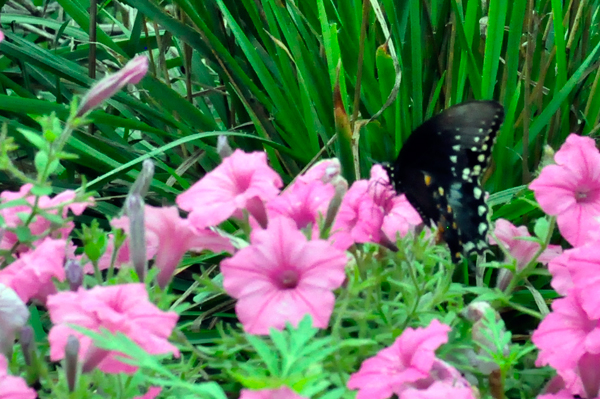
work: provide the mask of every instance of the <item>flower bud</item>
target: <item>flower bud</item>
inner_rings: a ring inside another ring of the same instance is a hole
[[[69,392],[73,392],[75,390],[77,379],[78,353],[79,353],[80,343],[78,339],[73,335],[68,335],[67,342],[65,348],[65,368],[66,378],[68,386]]]
[[[82,284],[84,276],[83,270],[78,261],[74,259],[68,259],[65,265],[65,275],[69,285],[71,291],[76,291]]]
[[[324,221],[323,231],[327,231],[332,226],[334,221],[342,202],[344,196],[348,188],[338,184],[335,188],[335,194],[330,203],[327,210],[326,214],[325,223]]]
[[[94,109],[99,107],[102,103],[116,94],[121,89],[128,84],[136,84],[146,75],[148,68],[148,60],[146,56],[136,56],[125,65],[121,70],[114,74],[107,75],[95,84],[90,89],[83,98],[77,112],[78,117],[83,116]]]
[[[229,146],[228,142],[227,137],[226,135],[220,135],[219,137],[218,135],[217,146],[217,152],[221,158],[222,159],[226,158],[232,154],[233,154],[233,149]]]
[[[154,173],[154,163],[149,159],[145,159],[142,164],[142,169],[140,173],[131,188],[129,195],[138,194],[141,198],[145,197],[149,189]]]
[[[30,325],[26,325],[21,329],[19,337],[19,341],[24,360],[27,366],[32,366],[32,353],[34,349],[34,334],[33,329]]]
[[[127,215],[129,218],[130,228],[129,235],[130,241],[129,245],[131,261],[138,275],[139,281],[143,282],[145,278],[147,267],[145,235],[144,202],[140,195],[134,194],[127,197],[125,206]]]

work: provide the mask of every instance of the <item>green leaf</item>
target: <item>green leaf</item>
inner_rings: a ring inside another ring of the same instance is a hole
[[[30,143],[40,150],[45,150],[48,148],[48,144],[46,140],[37,132],[30,131],[25,129],[19,129],[21,128],[17,129]]]
[[[256,351],[265,364],[269,372],[273,376],[279,375],[279,365],[280,361],[277,354],[273,351],[269,347],[263,340],[258,337],[248,334],[246,334],[246,338],[248,341]]]
[[[548,235],[550,225],[549,221],[545,218],[540,218],[536,220],[534,227],[534,232],[535,236],[539,238],[541,240],[546,240],[546,239]]]
[[[34,161],[36,169],[39,172],[37,173],[44,176],[44,177],[49,175],[48,170],[47,170],[49,158],[48,159],[48,154],[44,151],[39,151],[35,156]]]

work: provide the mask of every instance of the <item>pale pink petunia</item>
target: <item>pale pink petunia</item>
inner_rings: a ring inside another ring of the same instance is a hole
[[[266,153],[262,152],[245,153],[237,149],[232,155],[224,159],[221,164],[177,197],[176,203],[182,210],[190,211],[189,220],[197,228],[203,228],[217,225],[226,220],[241,210],[245,209],[257,219],[261,225],[266,225],[264,206],[260,208],[262,204],[276,197],[282,184],[281,177],[267,165]]]
[[[154,267],[160,269],[157,279],[160,286],[164,288],[169,282],[180,260],[187,251],[194,251],[199,252],[206,249],[216,252],[227,251],[233,251],[233,247],[228,239],[208,229],[197,229],[192,227],[187,219],[181,218],[176,207],[159,207],[145,206],[145,216],[144,220],[146,228],[146,255],[147,259],[155,258]],[[100,270],[107,269],[110,265],[114,250],[114,238],[111,233],[105,252],[98,262]],[[129,238],[126,238],[115,257],[115,268],[130,262],[129,247]],[[111,225],[115,228],[123,229],[125,233],[129,232],[129,218],[125,216],[111,220]],[[94,273],[92,264],[87,264],[84,269],[86,273]]]
[[[233,246],[228,239],[208,229],[194,229],[188,220],[180,217],[177,207],[159,207],[145,206],[145,218],[146,234],[151,242],[156,242],[156,255],[154,264],[160,271],[157,277],[158,284],[163,288],[170,282],[177,266],[186,252],[190,251],[199,252],[205,250],[216,252],[228,251],[233,253]],[[153,234],[156,238],[152,239]]]
[[[8,354],[12,352],[16,333],[22,329],[26,324],[29,317],[29,311],[26,305],[18,296],[14,290],[0,283],[0,354]]]
[[[24,379],[19,377],[8,375],[8,363],[5,357],[0,353],[0,399],[37,399],[37,393],[33,388],[28,387]]]
[[[532,336],[532,341],[540,349],[536,365],[540,366],[549,365],[556,369],[563,378],[571,379],[568,374],[578,367],[578,363],[585,354],[600,354],[600,330],[597,318],[590,318],[581,305],[581,297],[574,287],[565,298],[555,300],[552,305],[552,312],[544,318]]]
[[[242,389],[239,399],[308,399],[303,396],[301,396],[286,386],[275,389],[268,389],[256,390]]]
[[[395,242],[396,236],[403,237],[410,231],[423,222],[419,214],[409,202],[404,194],[393,198],[385,213],[382,226],[382,230],[386,235]]]
[[[8,287],[12,288],[24,302],[34,299],[44,304],[47,296],[56,292],[56,289],[53,282],[53,278],[63,282],[65,278],[64,264],[66,245],[66,240],[55,240],[50,238],[46,238],[33,250],[28,252],[22,253],[19,258],[8,266],[0,271],[0,282]]]
[[[79,339],[80,345],[79,355],[85,372],[97,367],[105,373],[117,373],[122,372],[130,374],[136,371],[136,367],[116,360],[126,355],[115,352],[108,352],[95,347],[90,338],[72,329],[69,325],[76,325],[97,332],[104,329],[112,333],[121,333],[125,335],[151,354],[159,354],[174,353],[177,357],[180,351],[167,340],[176,326],[178,315],[174,312],[163,312],[149,301],[148,295],[144,284],[138,283],[110,286],[98,286],[88,290],[81,288],[76,292],[61,292],[48,297],[47,306],[53,326],[49,334],[50,356],[53,361],[57,361],[65,357],[65,348],[69,335],[73,335]]]
[[[224,279],[223,284],[228,294],[237,299],[236,313],[246,332],[253,334],[268,334],[270,328],[283,329],[287,321],[296,326],[307,313],[312,316],[314,327],[326,328],[334,306],[335,298],[332,291],[340,286],[345,278],[345,266],[348,260],[345,253],[332,247],[327,241],[321,240],[308,241],[291,219],[280,217],[270,220],[267,229],[254,229],[251,234],[251,245],[242,249],[232,257],[221,262],[221,270]]]
[[[572,399],[575,397],[569,391],[565,389],[555,393],[544,394],[537,396],[537,399]]]
[[[0,30],[0,42],[1,42],[3,41],[5,36],[4,37],[4,33]]]
[[[144,395],[134,397],[133,399],[154,399],[161,393],[162,389],[162,387],[150,387]]]
[[[398,397],[400,399],[438,399],[442,398],[463,399],[475,399],[473,391],[470,387],[460,385],[456,386],[450,383],[439,381],[437,381],[425,389],[410,388],[401,392]]]
[[[536,242],[525,240],[531,236],[526,226],[517,227],[507,220],[503,219],[498,219],[495,223],[494,235],[499,241],[498,243],[492,236],[489,240],[491,244],[502,245],[511,255],[517,261],[516,268],[519,272],[528,265],[540,249],[540,244]],[[557,245],[549,245],[539,256],[536,260],[545,265],[561,253],[561,247]],[[505,288],[512,277],[512,272],[507,269],[501,269],[498,276],[498,285],[501,289]]]
[[[341,205],[339,209],[332,227],[330,239],[334,247],[345,250],[355,243],[379,242],[381,238],[381,229],[384,217],[383,210],[378,206],[373,198],[369,193],[369,182],[365,180],[359,180],[354,182],[343,198]]]
[[[146,74],[148,69],[148,58],[144,55],[138,55],[132,59],[120,70],[113,74],[109,74],[94,84],[82,99],[76,116],[82,116],[101,105],[105,101],[113,96],[124,87],[129,84],[138,84]]]
[[[548,264],[548,269],[552,276],[551,285],[556,291],[559,294],[563,296],[567,295],[569,289],[573,288],[573,283],[570,270],[568,266],[571,250],[566,250],[559,256],[551,260]]]
[[[558,289],[562,295],[566,295],[571,286],[575,288],[579,295],[581,306],[589,317],[593,319],[600,319],[600,248],[596,242],[565,251],[566,254],[552,262],[550,270],[553,275],[552,285]]]
[[[284,216],[290,218],[295,221],[298,228],[302,229],[312,225],[313,237],[319,238],[319,225],[318,221],[326,216],[327,211],[329,204],[335,193],[335,188],[331,185],[317,180],[307,183],[295,183],[278,196],[267,203],[267,212],[269,219],[280,216]]]
[[[448,334],[450,327],[434,319],[426,328],[408,328],[401,334],[391,346],[382,350],[375,356],[368,359],[363,362],[358,372],[351,375],[347,385],[348,389],[358,389],[356,399],[386,399],[395,394],[399,395],[403,391],[411,386],[409,384],[431,377],[432,368],[438,359],[435,356],[435,350],[448,340]]]
[[[31,192],[33,184],[26,184],[22,186],[18,192],[4,191],[0,195],[0,203],[5,205],[9,202],[14,201],[16,202],[21,201],[27,203],[0,209],[0,215],[3,219],[5,224],[8,228],[13,229],[23,225],[23,218],[27,218],[31,213],[32,206],[34,205],[36,198]],[[82,202],[75,202],[76,196],[75,191],[70,190],[66,190],[52,198],[45,196],[38,197],[37,208],[42,212],[54,215],[59,215],[66,219],[69,209],[76,215],[80,215],[84,211],[87,206],[93,205],[93,199],[89,198]],[[50,231],[54,226],[50,220],[38,214],[29,224],[28,227],[32,235],[51,234],[51,238],[67,238],[75,225],[71,222],[67,222],[60,228]],[[10,249],[18,241],[15,233],[6,230],[0,239],[0,249]],[[21,247],[17,251],[22,252],[30,249]],[[39,239],[35,244],[39,244]]]
[[[398,196],[389,183],[389,178],[381,165],[374,165],[371,170],[370,180],[359,180],[353,184],[344,197],[333,226],[331,238],[333,245],[341,249],[346,249],[354,243],[364,243],[368,242],[383,243],[391,240],[395,241],[398,234],[402,238],[409,230],[422,223],[421,218],[407,200],[404,195]]]
[[[541,207],[547,214],[557,216],[557,222],[560,232],[567,241],[575,246],[582,245],[594,237],[593,233],[600,228],[600,223],[596,220],[600,215],[600,154],[596,148],[594,140],[588,137],[582,137],[572,133],[555,156],[556,164],[544,167],[539,176],[529,185]]]
[[[314,181],[319,181],[326,184],[330,184],[343,190],[346,191],[348,183],[341,175],[341,166],[340,161],[336,158],[331,158],[320,161],[314,165],[302,175],[297,177],[297,182],[303,183],[307,184]]]

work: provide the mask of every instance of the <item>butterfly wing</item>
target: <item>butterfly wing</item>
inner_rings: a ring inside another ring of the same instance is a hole
[[[426,224],[437,226],[442,239],[447,243],[455,260],[460,258],[461,253],[481,252],[486,248],[485,239],[489,225],[487,218],[488,209],[485,200],[485,194],[480,184],[480,177],[489,165],[493,145],[504,116],[502,105],[492,101],[471,101],[451,107],[427,121],[416,129],[404,144],[396,161],[386,168],[391,182],[398,193],[405,193],[408,200],[419,213]]]

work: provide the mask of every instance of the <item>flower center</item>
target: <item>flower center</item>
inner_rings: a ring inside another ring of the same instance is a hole
[[[278,277],[278,285],[283,289],[291,289],[296,288],[299,282],[299,273],[295,270],[291,270],[287,269],[280,273]]]
[[[588,190],[577,190],[575,194],[576,202],[580,203],[583,202],[587,202],[588,200],[589,194],[590,194]]]

